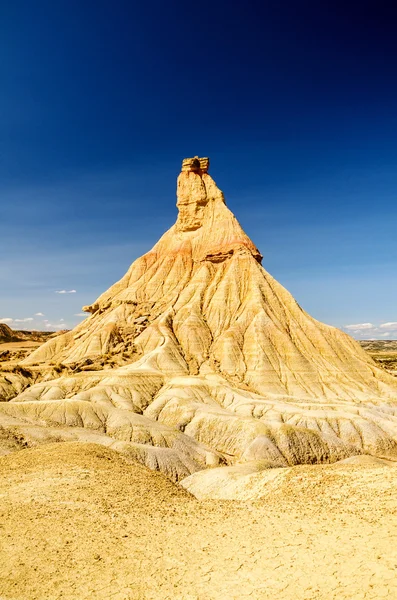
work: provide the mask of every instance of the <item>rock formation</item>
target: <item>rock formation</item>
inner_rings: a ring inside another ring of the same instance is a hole
[[[0,323],[0,343],[5,343],[19,341],[23,339],[21,332],[19,332],[12,330],[9,326],[4,323]]]
[[[225,204],[224,196],[208,173],[208,158],[185,159],[177,183],[178,219],[149,252],[134,262],[124,277],[84,309],[90,316],[73,330],[50,340],[23,361],[24,365],[62,363],[67,368],[105,356],[111,357],[118,368],[68,373],[56,379],[35,384],[1,407],[0,417],[32,441],[54,435],[63,439],[87,439],[109,445],[177,479],[216,464],[231,466],[248,462],[263,467],[334,461],[362,453],[383,457],[397,457],[397,379],[375,364],[358,343],[343,332],[312,319],[293,298],[261,265],[262,256]]]
[[[4,323],[0,323],[0,343],[25,342],[41,342],[46,341],[49,337],[59,335],[60,332],[48,332],[36,331],[14,330]]]

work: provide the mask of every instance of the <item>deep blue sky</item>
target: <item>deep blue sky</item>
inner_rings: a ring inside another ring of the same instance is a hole
[[[132,261],[150,248],[175,219],[175,181],[183,156],[210,155],[212,175],[226,195],[227,203],[264,255],[264,265],[314,317],[339,327],[349,327],[354,336],[397,338],[397,60],[396,9],[380,2],[277,1],[273,2],[213,2],[51,1],[17,1],[0,3],[0,317],[15,327],[71,327],[79,321],[80,307],[92,301],[124,273]]]

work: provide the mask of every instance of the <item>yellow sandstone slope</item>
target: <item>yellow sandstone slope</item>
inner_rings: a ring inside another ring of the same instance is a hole
[[[333,462],[359,453],[391,458],[397,457],[397,379],[378,367],[353,338],[317,321],[304,312],[291,295],[261,267],[262,256],[227,207],[223,196],[208,172],[208,158],[184,160],[177,184],[178,221],[166,232],[152,250],[134,262],[124,277],[85,309],[91,315],[74,330],[48,341],[23,361],[23,365],[58,363],[74,365],[85,359],[111,355],[120,359],[124,366],[114,369],[79,372],[33,385],[9,402],[0,404],[0,415],[7,427],[32,443],[52,435],[60,439],[77,439],[106,443],[177,479],[209,466],[241,463],[277,467],[316,462]],[[102,439],[87,440],[92,434]]]

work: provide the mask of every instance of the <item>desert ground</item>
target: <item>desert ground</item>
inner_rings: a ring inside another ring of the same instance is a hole
[[[0,371],[9,366],[16,366],[22,359],[27,357],[32,351],[40,346],[46,341],[52,337],[58,334],[54,332],[14,330],[0,322]]]
[[[397,597],[397,463],[370,457],[356,457],[330,465],[297,466],[292,468],[268,470],[268,481],[262,475],[248,472],[243,486],[239,475],[234,486],[229,480],[219,496],[236,498],[240,490],[240,500],[206,499],[202,483],[200,500],[168,478],[97,444],[65,442],[29,448],[19,445],[3,430],[0,434],[3,455],[0,459],[1,531],[0,542],[0,596],[1,600],[109,599],[119,600],[182,599],[201,600],[242,598],[291,600],[372,599]],[[42,342],[26,341],[0,344],[0,355],[5,350],[15,352],[15,365],[22,350],[25,355]],[[371,353],[383,353],[386,342],[381,342]]]
[[[201,600],[238,598],[294,600],[373,599],[397,597],[397,467],[374,459],[329,466],[300,466],[285,470],[278,484],[256,501],[200,501],[162,475],[137,464],[129,464],[118,454],[95,444],[64,443],[23,450],[0,458],[1,524],[0,597],[5,600],[106,599],[122,600],[189,599]]]

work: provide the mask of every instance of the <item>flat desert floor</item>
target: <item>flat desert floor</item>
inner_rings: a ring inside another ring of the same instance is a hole
[[[254,502],[198,500],[163,476],[137,464],[128,464],[122,457],[100,446],[80,443],[60,443],[15,452],[0,458],[0,525],[0,596],[1,600],[109,599],[116,600],[139,599],[227,600],[236,598],[309,600],[397,598],[397,472],[395,464],[363,458],[354,464],[338,464],[331,466],[305,466],[292,468],[272,493]]]

